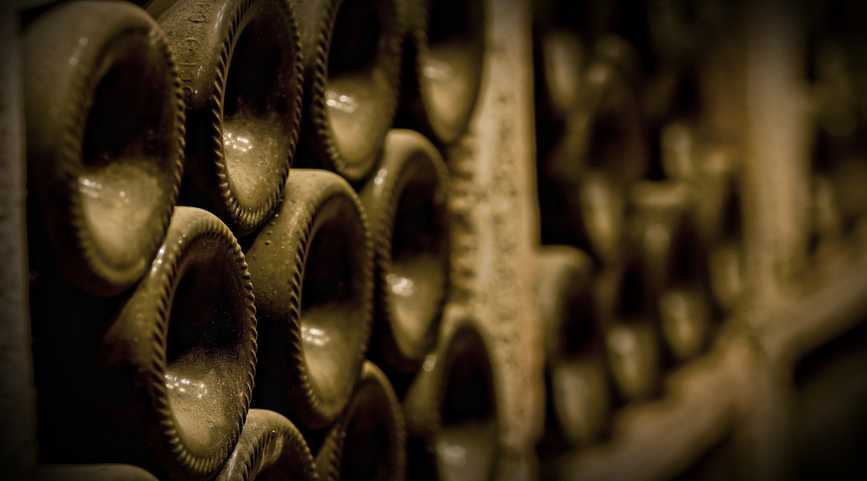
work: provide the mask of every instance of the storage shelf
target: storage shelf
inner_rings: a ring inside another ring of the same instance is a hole
[[[579,480],[631,479],[635,481],[668,479],[680,474],[735,428],[741,404],[754,388],[755,369],[791,369],[791,361],[853,328],[867,311],[867,253],[853,248],[841,251],[832,258],[823,260],[820,268],[813,269],[810,276],[803,276],[801,284],[787,289],[786,300],[773,308],[743,314],[740,318],[727,321],[718,341],[708,354],[672,372],[665,380],[664,398],[626,407],[614,416],[611,438],[603,443],[565,455],[556,462],[560,479]]]

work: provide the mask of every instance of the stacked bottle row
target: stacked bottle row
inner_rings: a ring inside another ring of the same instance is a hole
[[[650,63],[631,39],[611,33],[616,30],[602,5],[590,4],[593,15],[567,2],[542,2],[534,27],[538,185],[542,244],[538,262],[538,308],[546,339],[547,421],[540,453],[549,459],[604,439],[616,408],[662,395],[664,372],[694,358],[707,349],[720,322],[738,305],[742,290],[743,262],[740,183],[736,152],[703,123],[701,100],[682,93],[699,89],[686,53]],[[653,52],[665,57],[664,38],[654,38]],[[651,86],[669,85],[674,92],[667,96]]]
[[[469,479],[490,479],[496,458],[497,414],[487,334],[470,318],[445,331],[439,322],[448,292],[449,240],[446,210],[447,168],[439,151],[465,131],[480,87],[485,21],[481,3],[392,0],[226,0],[215,2],[157,0],[141,7],[119,2],[66,2],[24,15],[25,90],[30,199],[28,206],[31,305],[39,422],[40,476],[45,479],[103,478],[200,480],[305,479]]]

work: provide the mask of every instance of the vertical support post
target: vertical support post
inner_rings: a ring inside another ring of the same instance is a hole
[[[538,218],[535,185],[531,28],[530,6],[528,0],[487,0],[486,55],[480,97],[467,134],[447,151],[451,180],[450,206],[453,218],[453,285],[456,293],[447,307],[444,328],[448,329],[452,319],[462,315],[473,315],[496,341],[493,356],[500,408],[501,446],[506,457],[527,459],[530,465],[535,443],[541,434],[544,397],[541,331],[535,313],[534,257],[538,240]],[[507,469],[513,473],[533,471],[512,468]],[[500,479],[505,479],[512,473],[501,473]]]
[[[797,10],[784,2],[752,3],[746,10],[743,20],[748,48],[744,50],[746,93],[745,134],[746,161],[744,167],[746,208],[747,264],[753,271],[748,273],[759,308],[775,304],[781,300],[783,283],[803,261],[806,249],[809,214],[809,146],[806,87],[803,83],[804,73],[804,45]]]
[[[0,66],[0,148],[3,152],[0,156],[0,257],[2,264],[0,271],[0,366],[0,423],[3,427],[0,437],[0,473],[9,479],[32,479],[37,459],[35,405],[35,392],[33,382],[30,322],[28,312],[26,220],[26,192],[24,150],[23,112],[20,73],[20,41],[18,16],[11,5],[4,4],[0,9],[0,45],[4,46],[4,60]]]

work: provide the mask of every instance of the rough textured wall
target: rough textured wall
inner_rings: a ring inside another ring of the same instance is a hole
[[[531,452],[542,427],[543,393],[541,339],[535,312],[533,266],[538,224],[535,188],[532,73],[529,6],[527,0],[488,0],[487,50],[480,97],[469,132],[447,154],[451,175],[451,207],[453,218],[453,298],[448,307],[445,328],[457,317],[468,314],[477,317],[495,340],[496,350],[494,354],[501,408],[502,446],[515,456]]]

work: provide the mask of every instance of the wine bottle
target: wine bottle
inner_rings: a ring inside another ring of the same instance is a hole
[[[246,419],[243,430],[234,450],[215,481],[269,481],[286,480],[313,481],[317,480],[315,463],[304,437],[289,420],[275,412],[261,409],[251,409]]]
[[[826,175],[814,175],[811,182],[810,203],[811,210],[810,221],[810,254],[819,259],[831,257],[835,251],[839,251],[843,235],[843,217],[840,210],[837,192],[831,180]]]
[[[319,170],[295,169],[287,182],[287,195],[278,213],[259,233],[247,252],[256,298],[262,335],[260,347],[261,366],[256,397],[258,406],[276,411],[296,420],[306,429],[322,428],[334,420],[344,408],[361,371],[371,329],[373,288],[372,247],[365,213],[357,196],[345,181],[335,174]]]
[[[660,336],[654,301],[648,288],[648,272],[640,256],[632,252],[617,266],[603,271],[597,281],[600,292],[600,314],[605,320],[605,346],[606,360],[615,389],[621,401],[630,402],[647,399],[658,392],[662,366],[660,347]]]
[[[413,0],[407,3],[409,14],[404,52],[401,100],[401,112],[408,126],[423,132],[442,144],[451,144],[466,130],[475,108],[479,94],[484,67],[486,24],[486,1],[468,2],[460,0]]]
[[[158,18],[163,12],[176,3],[176,0],[131,0],[136,3],[143,7],[153,18]]]
[[[30,237],[34,258],[45,256],[55,261],[41,261],[53,269],[59,268],[71,283],[90,294],[105,296],[121,293],[142,277],[162,242],[176,201],[183,169],[184,147],[184,120],[183,101],[174,62],[161,29],[139,8],[127,3],[76,2],[53,7],[23,26],[23,65],[29,186],[35,194],[30,215]]]
[[[740,235],[740,186],[741,182],[738,163],[733,151],[725,145],[706,140],[684,139],[675,143],[684,143],[681,149],[680,157],[689,158],[689,173],[679,178],[692,190],[691,213],[697,238],[704,249],[730,239],[734,235]],[[694,134],[689,134],[684,137],[691,138]]]
[[[371,355],[391,368],[406,372],[416,370],[434,342],[446,294],[449,269],[449,243],[446,200],[447,176],[445,164],[435,147],[420,134],[407,130],[392,130],[386,138],[383,157],[377,170],[361,191],[361,199],[368,216],[375,249],[375,323]]]
[[[564,179],[557,180],[558,188],[549,190],[540,195],[540,208],[542,212],[545,244],[566,243],[584,250],[597,262],[604,265],[611,265],[617,262],[623,251],[625,212],[626,206],[623,190],[603,172],[595,170],[584,172],[569,189]]]
[[[539,317],[545,333],[546,382],[549,391],[546,397],[549,411],[545,421],[549,426],[547,444],[554,449],[589,443],[602,432],[608,417],[610,401],[604,349],[604,328],[598,315],[592,284],[593,265],[591,259],[581,251],[567,246],[547,246],[540,251],[537,260],[537,297]]]
[[[372,362],[365,362],[361,376],[346,410],[327,434],[316,458],[320,479],[324,481],[343,481],[386,480],[401,481],[405,479],[406,461],[405,428],[401,406],[387,377]]]
[[[306,97],[301,160],[305,167],[319,167],[334,171],[351,182],[362,181],[374,167],[386,135],[393,122],[397,106],[401,53],[401,37],[403,30],[404,2],[395,0],[293,0],[299,19],[305,63]]]
[[[641,87],[640,83],[642,75],[640,55],[631,42],[622,36],[606,33],[595,39],[592,55],[597,62],[601,62],[610,65],[618,70],[618,75],[622,77],[622,80],[629,89],[635,91]]]
[[[543,139],[552,134],[546,130],[553,128],[555,137],[559,137],[564,123],[571,111],[578,107],[584,92],[587,70],[591,63],[604,63],[621,70],[628,76],[623,79],[634,80],[637,68],[637,55],[625,39],[603,32],[611,30],[612,7],[602,2],[584,2],[578,5],[572,2],[540,1],[533,4],[533,43],[534,81],[537,127],[536,136]]]
[[[556,133],[563,125],[570,112],[577,107],[580,99],[584,69],[586,69],[590,59],[584,43],[578,34],[567,29],[542,27],[534,30],[534,83],[536,107],[537,136],[543,138],[548,137],[550,128]]]
[[[562,135],[540,161],[538,183],[542,243],[574,245],[584,250],[606,266],[615,263],[623,248],[622,244],[625,197],[629,185],[643,174],[646,166],[645,149],[637,102],[620,69],[610,63],[595,61],[589,66],[582,82],[583,90],[578,102],[566,118]]]
[[[703,242],[695,221],[693,200],[699,193],[689,189],[682,181],[647,181],[635,185],[632,199],[636,212],[642,255],[646,260],[649,282],[647,286],[656,303],[655,308],[659,316],[661,332],[670,351],[676,360],[685,360],[698,354],[705,345],[709,335],[711,314],[708,247],[707,243]]]
[[[257,360],[257,331],[253,290],[243,253],[227,226],[212,214],[198,208],[178,207],[150,270],[128,295],[104,300],[76,294],[70,290],[39,285],[32,300],[37,375],[41,461],[49,463],[128,463],[143,467],[159,477],[195,481],[213,478],[226,460],[238,438],[251,400]],[[57,324],[57,318],[67,318],[72,322]]]
[[[427,356],[423,366],[405,394],[403,403],[408,435],[408,479],[471,480],[492,479],[499,450],[498,407],[489,340],[473,320],[465,319],[454,324],[440,340],[435,351]],[[459,451],[463,456],[454,456]]]
[[[180,0],[160,14],[158,21],[165,30],[177,58],[186,97],[188,144],[188,162],[183,194],[184,201],[213,211],[239,236],[247,235],[267,220],[279,207],[290,166],[293,162],[300,127],[303,92],[303,64],[299,30],[292,4],[281,0],[220,0],[211,2]]]
[[[661,323],[662,334],[674,358],[679,361],[687,360],[696,356],[703,350],[709,339],[709,332],[711,328],[712,312],[710,303],[706,292],[701,286],[693,285],[680,285],[666,290],[659,301],[659,312]]]
[[[135,466],[118,464],[105,464],[101,465],[41,465],[37,470],[35,477],[36,481],[159,481],[153,475],[145,470]]]
[[[693,179],[698,176],[701,160],[700,150],[704,146],[698,136],[693,125],[684,121],[675,121],[663,126],[660,134],[661,166],[666,178],[681,180]]]
[[[126,303],[104,337],[103,368],[114,380],[110,413],[113,424],[129,436],[121,439],[130,443],[128,451],[154,459],[162,472],[178,478],[201,479],[212,477],[225,461],[237,441],[251,401],[256,368],[257,326],[252,284],[243,253],[229,229],[212,214],[195,208],[179,207],[175,212],[165,240],[149,272]]]

